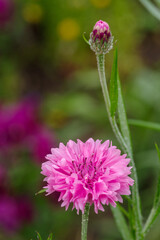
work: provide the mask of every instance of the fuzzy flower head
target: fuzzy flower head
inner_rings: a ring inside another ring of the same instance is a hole
[[[117,201],[121,202],[123,201],[121,195],[130,195],[131,193],[129,187],[133,185],[134,181],[128,176],[131,172],[131,167],[127,166],[130,161],[131,160],[125,156],[127,154],[121,155],[121,151],[116,148],[116,146],[112,146],[112,143],[108,140],[103,143],[99,140],[95,141],[91,138],[84,143],[78,139],[76,143],[70,140],[65,147],[64,143],[60,143],[59,148],[51,148],[51,154],[46,156],[47,161],[42,164],[42,174],[47,177],[43,180],[47,181],[46,192],[50,194],[56,191],[60,192],[59,200],[63,201],[61,207],[65,206],[66,211],[71,203],[73,203],[73,209],[76,208],[78,214],[80,209],[84,213],[85,204],[89,203],[90,205],[94,204],[94,209],[97,214],[99,210],[105,211],[102,205],[107,205],[110,203],[114,208]]]
[[[108,23],[104,22],[106,21],[99,20],[95,25],[92,32],[91,31],[89,43],[92,50],[97,54],[105,54],[111,50],[113,46],[113,39]]]

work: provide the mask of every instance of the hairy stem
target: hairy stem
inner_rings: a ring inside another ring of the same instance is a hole
[[[115,117],[111,117],[110,108],[110,100],[107,86],[106,82],[105,71],[105,58],[104,54],[100,54],[98,55],[97,56],[97,62],[100,81],[105,102],[106,108],[111,126],[112,126],[113,131],[119,142],[124,152],[126,152],[131,159],[132,169],[132,176],[135,182],[132,188],[132,198],[133,210],[135,222],[135,224],[136,240],[143,240],[142,227],[141,210],[140,205],[140,201],[138,189],[138,183],[136,170],[135,165],[133,158],[132,150],[129,148],[124,139],[117,125]]]
[[[144,236],[148,233],[152,225],[156,219],[159,214],[159,211],[157,211],[158,207],[160,210],[160,206],[159,208],[158,206],[153,208],[152,209],[148,218],[144,226],[143,232]]]
[[[82,214],[82,221],[81,236],[81,240],[87,240],[87,235],[88,221],[90,206],[88,202],[85,206],[84,214]]]

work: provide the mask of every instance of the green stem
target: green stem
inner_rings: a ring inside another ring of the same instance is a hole
[[[154,5],[151,1],[147,0],[140,0],[141,4],[156,18],[160,21],[160,11],[158,7],[155,6],[157,5]]]
[[[156,206],[158,207],[154,207],[151,211],[149,216],[144,226],[143,232],[144,236],[148,233],[152,225],[156,219],[159,214],[158,213],[157,209],[160,208],[160,206]]]
[[[138,182],[136,170],[135,165],[133,158],[132,150],[128,148],[127,144],[126,144],[124,139],[117,125],[115,117],[112,118],[110,112],[110,100],[107,86],[106,82],[105,69],[105,58],[104,54],[101,54],[97,55],[97,61],[98,69],[100,80],[101,85],[107,111],[110,123],[112,127],[113,131],[119,142],[124,152],[126,152],[131,159],[132,169],[132,176],[135,182],[132,188],[132,196],[133,210],[135,221],[136,227],[135,225],[136,236],[136,240],[143,240],[142,229],[142,223],[141,214],[140,201],[138,189]]]
[[[81,236],[81,240],[87,240],[87,234],[88,220],[89,213],[90,207],[89,203],[88,202],[85,206],[84,214],[82,214],[82,223]]]
[[[160,171],[159,174],[157,186],[157,190],[155,195],[154,200],[153,208],[152,208],[147,220],[144,226],[143,231],[144,237],[150,229],[156,219],[160,213]],[[157,152],[159,160],[160,162],[160,151],[157,144],[155,144],[155,145]]]

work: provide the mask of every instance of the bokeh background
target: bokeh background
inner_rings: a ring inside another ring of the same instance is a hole
[[[128,118],[139,119],[156,122],[160,122],[160,22],[144,9],[138,0],[44,0],[0,0],[0,240],[20,240],[37,239],[35,231],[39,232],[45,240],[51,231],[55,239],[64,240],[74,239],[80,240],[81,216],[77,216],[76,211],[71,212],[71,208],[66,212],[57,201],[58,197],[57,192],[48,198],[43,195],[34,195],[44,186],[43,177],[40,173],[41,169],[41,164],[45,159],[45,155],[50,152],[50,148],[58,146],[59,142],[66,142],[70,139],[75,140],[79,138],[84,141],[90,137],[102,139],[110,139],[119,146],[114,136],[108,121],[97,72],[95,56],[83,39],[82,35],[85,31],[87,39],[96,21],[100,19],[108,22],[117,45],[119,54],[119,69],[127,112]],[[142,208],[145,220],[151,208],[158,174],[159,164],[155,149],[155,141],[160,147],[160,133],[142,128],[131,126],[131,130],[135,159],[138,172]],[[121,236],[117,229],[109,207],[105,207],[105,213],[96,214],[91,210],[90,216],[88,240],[120,240]],[[155,224],[147,239],[160,240],[160,217]],[[113,49],[106,57],[106,74],[109,81],[113,59]]]

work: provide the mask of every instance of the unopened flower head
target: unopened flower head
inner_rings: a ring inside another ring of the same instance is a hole
[[[42,163],[42,174],[47,177],[43,180],[47,181],[46,192],[50,194],[56,191],[60,192],[59,200],[63,201],[61,207],[65,206],[66,211],[71,203],[73,203],[73,209],[76,208],[78,214],[80,209],[84,214],[85,203],[94,204],[94,209],[97,214],[99,210],[105,211],[102,205],[106,205],[110,204],[115,207],[117,201],[121,202],[123,201],[121,195],[130,195],[129,185],[133,185],[134,181],[128,176],[131,172],[131,167],[127,166],[131,159],[126,158],[126,154],[122,155],[120,150],[119,150],[108,140],[103,143],[99,140],[95,141],[91,138],[84,143],[77,139],[77,143],[70,140],[66,146],[60,142],[59,148],[55,148],[51,149],[51,154],[46,156],[47,162]]]
[[[113,46],[113,37],[110,30],[108,23],[104,22],[106,21],[99,20],[95,25],[92,32],[91,31],[89,43],[92,50],[97,54],[105,54],[111,50]]]

